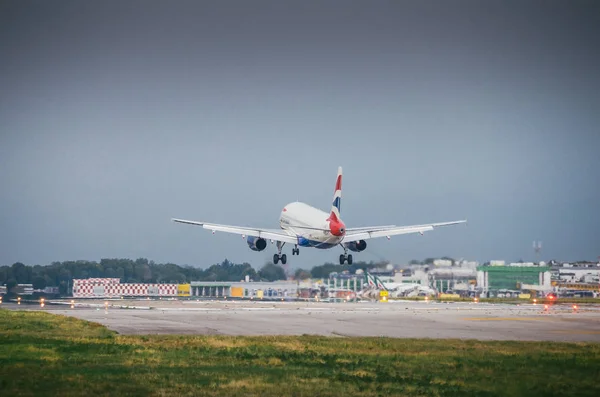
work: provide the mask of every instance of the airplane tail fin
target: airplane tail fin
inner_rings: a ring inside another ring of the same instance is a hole
[[[388,290],[385,286],[377,276],[372,275],[365,271],[364,273],[365,275],[366,282],[369,287],[376,288],[380,290]]]
[[[377,287],[381,290],[387,291],[387,289],[383,283],[379,278],[380,277],[374,276]]]
[[[365,281],[368,286],[371,287],[375,287],[376,285],[376,284],[373,278],[369,273],[365,271],[364,273],[365,277]]]
[[[342,167],[338,167],[338,171],[337,175],[335,188],[330,215],[333,219],[340,219],[341,203],[341,198],[342,190],[341,192],[342,184]]]

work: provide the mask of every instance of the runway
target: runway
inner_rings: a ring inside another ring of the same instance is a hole
[[[522,305],[463,303],[414,302],[409,301],[356,303],[215,301],[169,301],[119,300],[110,302],[106,310],[103,301],[85,301],[72,309],[67,305],[47,305],[42,309],[37,305],[3,304],[4,309],[41,310],[100,323],[122,334],[191,334],[246,335],[300,335],[305,334],[344,337],[359,336],[377,336],[401,338],[451,338],[489,340],[600,342],[600,306],[580,306],[576,312],[570,305],[554,305],[545,310],[543,305],[526,304]]]

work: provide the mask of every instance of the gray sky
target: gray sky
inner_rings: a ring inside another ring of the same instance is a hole
[[[0,10],[0,263],[47,264],[55,260],[136,257],[206,266],[226,258],[260,267],[275,251],[252,252],[238,236],[172,223],[170,217],[261,227],[275,227],[282,206],[297,199],[326,210],[330,205],[337,166],[344,166],[342,215],[348,227],[382,224],[413,224],[468,218],[470,224],[441,229],[422,235],[371,240],[366,252],[354,255],[355,261],[385,259],[396,262],[446,255],[484,261],[492,259],[534,260],[532,241],[543,240],[543,258],[563,260],[594,259],[600,254],[600,168],[598,164],[600,107],[600,11],[594,1],[299,1],[208,1],[180,1],[2,1]],[[325,250],[303,249],[297,258],[287,249],[291,267],[308,267],[336,259],[342,249]]]

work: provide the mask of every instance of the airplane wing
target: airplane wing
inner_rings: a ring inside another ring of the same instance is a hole
[[[389,225],[385,226],[378,226],[364,227],[350,228],[346,228],[347,233],[348,232],[365,231],[374,231],[388,229],[394,228],[397,226],[395,225]]]
[[[346,233],[343,243],[351,242],[381,237],[386,237],[396,235],[416,233],[423,233],[427,231],[430,231],[437,227],[466,223],[466,220],[459,220],[461,221],[445,222],[410,226],[390,227],[385,226],[381,227],[375,227],[371,229],[361,230],[351,230]]]
[[[210,230],[214,232],[217,231],[247,236],[251,236],[263,238],[269,240],[279,241],[284,243],[297,244],[298,240],[296,236],[288,234],[283,230],[252,228],[208,223],[173,218],[172,220],[175,222],[194,225],[201,226],[205,229]]]

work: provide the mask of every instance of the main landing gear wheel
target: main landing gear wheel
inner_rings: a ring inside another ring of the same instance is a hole
[[[341,254],[339,258],[340,265],[344,265],[345,262],[350,265],[353,263],[353,258],[351,254],[349,255],[345,254]]]
[[[285,265],[287,262],[287,258],[286,254],[281,254],[283,255],[278,254],[274,254],[273,259],[273,263],[276,264],[281,260],[281,263]]]
[[[292,255],[299,255],[299,248],[293,248],[292,251]]]
[[[276,264],[281,260],[281,264],[285,265],[287,261],[287,257],[286,254],[281,254],[282,249],[285,244],[279,241],[278,240],[277,245],[278,253],[273,255],[273,263]]]

